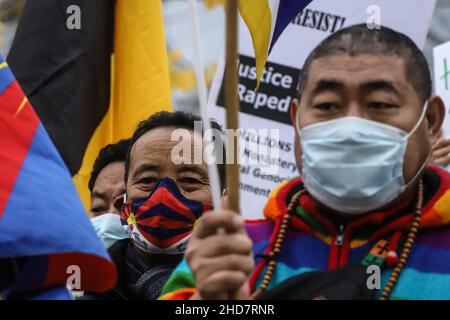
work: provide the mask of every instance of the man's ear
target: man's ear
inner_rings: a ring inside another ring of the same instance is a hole
[[[430,139],[433,144],[439,137],[439,132],[443,124],[446,111],[444,102],[441,97],[437,96],[432,96],[428,102],[428,109],[426,113],[426,117],[428,124],[428,131]]]
[[[296,121],[297,113],[299,105],[299,103],[298,99],[293,99],[292,104],[291,102],[290,113],[291,122],[294,128],[296,127]]]

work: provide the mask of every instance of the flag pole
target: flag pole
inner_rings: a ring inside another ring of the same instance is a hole
[[[236,212],[240,212],[239,199],[240,182],[239,175],[240,174],[238,160],[238,139],[237,130],[239,127],[238,121],[239,111],[239,104],[237,88],[238,84],[238,75],[237,71],[238,55],[238,0],[227,0],[225,5],[226,13],[226,56],[225,79],[225,95],[226,117],[227,137],[226,141],[227,149],[226,175],[227,185],[227,190],[228,208]],[[234,134],[227,134],[231,132]],[[232,160],[231,164],[229,160]]]

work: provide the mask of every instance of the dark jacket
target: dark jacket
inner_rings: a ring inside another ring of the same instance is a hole
[[[116,267],[118,275],[118,279],[115,287],[111,290],[101,294],[93,293],[86,293],[79,300],[131,300],[135,299],[146,300],[153,300],[158,298],[165,283],[169,277],[173,270],[182,259],[182,255],[162,257],[154,260],[150,259],[143,259],[136,254],[131,239],[127,238],[116,242],[108,249],[108,251]]]

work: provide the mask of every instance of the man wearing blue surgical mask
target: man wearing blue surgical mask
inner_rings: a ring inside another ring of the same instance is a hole
[[[93,226],[104,245],[107,249],[116,241],[127,237],[120,221],[120,210],[123,203],[123,198],[125,191],[124,173],[125,171],[125,159],[130,144],[130,140],[122,140],[116,143],[108,145],[102,148],[94,164],[88,186],[91,193],[91,203],[89,213]]]
[[[88,184],[88,187],[91,193],[91,201],[89,213],[90,217],[96,217],[108,213],[120,215],[120,209],[123,202],[123,196],[125,192],[125,184],[124,179],[126,155],[130,144],[130,140],[122,140],[114,144],[110,144],[101,149],[97,158],[96,158]]]
[[[358,25],[340,30],[323,41],[309,56],[300,75],[299,98],[292,103],[291,116],[295,131],[297,165],[302,176],[283,183],[272,192],[264,212],[266,220],[245,225],[232,211],[222,210],[216,214],[205,214],[199,227],[194,232],[187,248],[186,259],[174,272],[163,293],[163,298],[222,299],[381,299],[450,299],[450,176],[445,170],[427,163],[434,143],[437,139],[445,113],[443,99],[432,95],[431,79],[426,59],[411,39],[391,29],[369,30],[366,25]],[[217,234],[218,227],[229,232]]]

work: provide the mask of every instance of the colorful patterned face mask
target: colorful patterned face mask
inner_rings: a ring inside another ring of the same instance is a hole
[[[195,223],[204,211],[210,210],[212,205],[189,199],[183,196],[176,183],[171,179],[166,177],[159,180],[148,197],[128,201],[123,205],[121,213],[121,221],[124,228],[127,233],[136,245],[143,251],[155,254],[180,254],[184,253],[187,241],[193,229]]]

